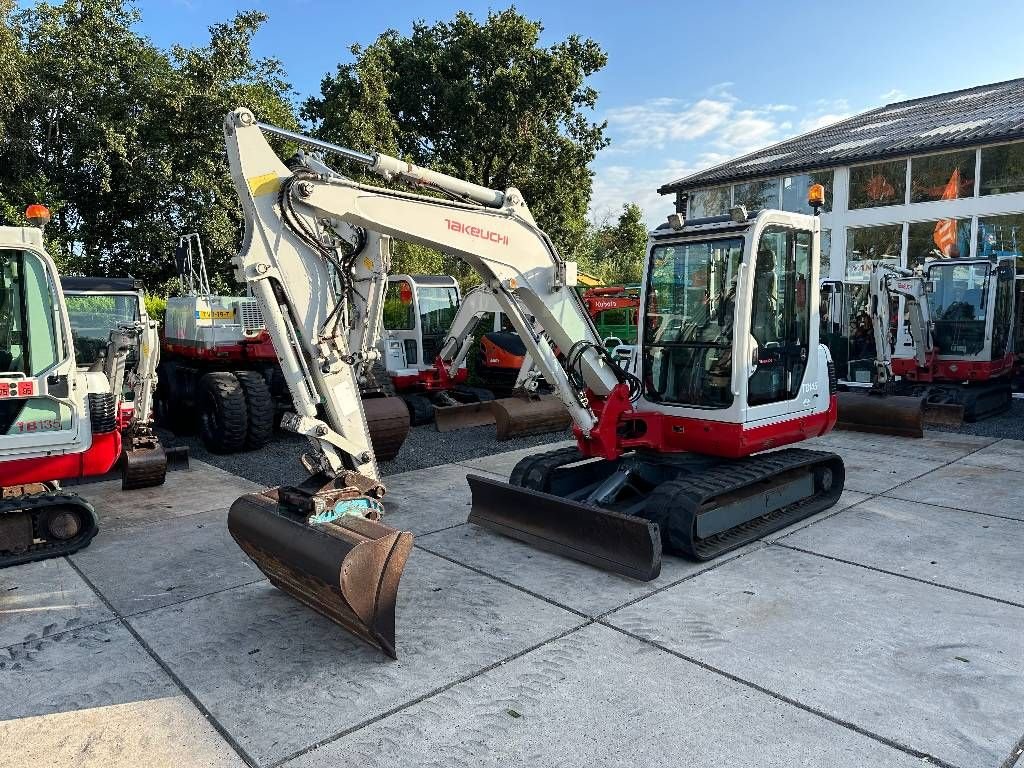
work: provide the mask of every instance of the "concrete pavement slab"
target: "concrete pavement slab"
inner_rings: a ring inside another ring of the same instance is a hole
[[[203,766],[227,768],[245,764],[119,622],[110,622],[50,636],[0,651],[0,689],[17,695],[0,696],[0,767],[25,768],[40,766],[112,768]]]
[[[319,740],[356,725],[580,624],[577,616],[420,550],[413,550],[398,599],[398,661],[392,661],[265,582],[230,590],[137,616],[129,620],[151,646],[244,748],[262,763],[281,759]]]
[[[924,438],[911,438],[863,433],[840,430],[834,430],[826,435],[804,444],[823,450],[849,449],[867,451],[884,455],[908,456],[931,461],[948,462],[961,458],[995,442],[996,438],[954,433],[926,432]]]
[[[1009,470],[1024,471],[1024,441],[1018,440],[1004,439],[996,442],[963,459],[961,463],[977,466],[985,466]]]
[[[958,509],[1024,520],[1024,474],[988,466],[974,466],[959,462],[942,468],[886,493],[891,497]]]
[[[470,459],[460,462],[460,464],[473,470],[480,470],[508,477],[515,465],[523,458],[574,445],[576,444],[574,440],[566,440],[540,446],[494,454],[478,458]]]
[[[90,547],[72,556],[73,561],[121,615],[131,615],[261,579],[263,575],[235,543],[227,529],[227,510],[217,510],[186,517],[172,519],[144,526],[134,526],[101,533]]]
[[[652,581],[644,582],[622,576],[564,557],[546,552],[471,524],[461,526],[418,538],[416,545],[487,573],[586,615],[595,617],[682,579],[719,565],[726,559],[761,546],[758,541],[711,562],[695,562],[672,556],[664,556],[660,577]],[[845,492],[834,507],[820,515],[827,515],[870,497],[854,492]],[[798,528],[802,523],[797,523],[772,537]]]
[[[470,510],[471,495],[466,475],[472,472],[500,479],[504,477],[481,470],[472,470],[460,465],[451,464],[388,476],[384,480],[386,488],[384,522],[391,527],[413,531],[417,536],[465,523]]]
[[[1024,609],[770,545],[609,616],[610,623],[869,731],[961,766],[997,766],[1021,733],[1020,703],[1024,698]]]
[[[6,568],[0,571],[0,648],[26,642],[67,630],[106,621],[115,617],[63,557]]]
[[[930,472],[942,466],[944,461],[927,460],[877,451],[866,451],[834,446],[831,450],[842,457],[846,470],[846,488],[863,493],[876,494],[889,490],[902,483]]]
[[[92,503],[100,518],[101,530],[110,531],[218,509],[227,509],[240,495],[261,489],[257,484],[198,461],[192,461],[188,470],[168,472],[165,485],[122,492],[120,481],[105,481],[75,486],[72,490]]]
[[[898,766],[920,765],[920,760],[602,626],[592,625],[548,644],[516,660],[463,683],[286,764],[287,768],[311,768],[328,765],[406,766],[504,768],[511,766],[576,766],[586,768],[613,766],[680,766],[708,768],[730,765],[756,765],[764,768]]]
[[[780,543],[826,555],[1024,605],[1024,581],[1020,574],[1021,554],[1024,549],[1024,521],[1020,522],[885,497],[876,497],[827,520],[799,530],[781,539]]]

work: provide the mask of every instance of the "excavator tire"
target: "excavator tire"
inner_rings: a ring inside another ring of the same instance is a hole
[[[432,403],[427,397],[417,394],[405,394],[400,396],[408,409],[411,427],[422,426],[431,423],[434,417],[434,411]]]
[[[558,397],[553,395],[542,395],[536,398],[516,397],[496,399],[489,404],[493,410],[496,427],[496,439],[502,441],[517,437],[563,431],[569,428],[571,420],[568,410]]]
[[[246,400],[244,390],[235,375],[229,372],[209,372],[200,379],[197,392],[200,417],[200,435],[207,448],[215,453],[232,453],[244,449],[248,429]]]
[[[243,370],[233,373],[243,389],[247,410],[247,428],[244,446],[247,450],[257,449],[266,445],[273,438],[275,409],[273,399],[264,377],[258,371]]]

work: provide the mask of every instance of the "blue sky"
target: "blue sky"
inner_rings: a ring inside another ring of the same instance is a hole
[[[742,153],[887,102],[1024,76],[1024,47],[1019,45],[1019,31],[1024,23],[1024,3],[868,0],[855,4],[733,0],[729,2],[561,2],[528,0],[514,4],[523,14],[544,24],[543,42],[548,45],[574,33],[595,39],[609,55],[608,66],[591,80],[601,94],[594,118],[607,121],[612,144],[596,158],[592,213],[597,218],[629,201],[639,201],[653,223],[671,210],[671,199],[657,196],[658,185]],[[462,8],[483,19],[489,9],[504,9],[509,3],[463,2],[328,2],[324,0],[141,0],[137,4],[143,16],[139,30],[159,45],[203,43],[209,25],[250,7],[263,10],[271,17],[254,41],[257,55],[279,57],[301,98],[319,91],[320,77],[351,58],[347,48],[353,43],[367,44],[388,27],[407,33],[415,19],[445,20]]]

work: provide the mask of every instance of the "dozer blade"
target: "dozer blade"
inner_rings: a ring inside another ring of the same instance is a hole
[[[964,421],[965,410],[963,404],[949,403],[934,403],[925,401],[923,405],[923,419],[926,424],[944,425],[953,426],[961,426]]]
[[[410,427],[409,412],[404,402],[400,397],[366,397],[362,402],[371,442],[377,461],[389,461],[397,456],[408,435]]]
[[[838,414],[837,429],[917,438],[923,438],[924,414],[922,398],[896,395],[864,394],[841,391],[838,395]]]
[[[662,549],[660,534],[656,525],[645,519],[582,504],[556,496],[469,474],[467,478],[471,489],[472,504],[468,521],[552,553],[564,556],[642,581],[654,580],[660,573]]]
[[[334,522],[313,526],[278,502],[278,488],[241,497],[232,504],[228,517],[228,528],[233,538],[275,586],[391,657],[396,659],[395,606],[400,579],[413,543],[412,533],[398,531],[373,520],[356,516],[344,516]]]
[[[434,406],[434,419],[436,427],[439,432],[453,431],[466,428],[495,424],[495,414],[491,406],[493,401],[469,403],[452,406]]]
[[[168,457],[162,445],[158,442],[152,447],[138,447],[125,451],[122,457],[121,473],[122,479],[122,490],[132,490],[162,485],[165,481],[166,472],[168,467]]]
[[[518,437],[567,430],[571,421],[568,410],[558,397],[553,395],[542,395],[536,398],[514,397],[497,399],[491,402],[496,426],[496,439],[500,441]]]

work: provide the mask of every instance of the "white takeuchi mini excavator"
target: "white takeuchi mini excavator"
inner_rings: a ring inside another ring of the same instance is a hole
[[[531,456],[518,463],[507,483],[471,475],[471,522],[539,547],[634,578],[650,580],[659,574],[662,551],[706,560],[835,504],[844,486],[844,464],[835,454],[784,447],[826,433],[836,422],[835,376],[828,350],[818,343],[818,217],[768,210],[751,217],[739,206],[727,216],[686,222],[677,214],[651,235],[637,345],[627,367],[613,361],[575,289],[576,265],[561,258],[516,189],[492,190],[380,154],[364,154],[257,122],[248,109],[227,114],[224,129],[232,175],[245,217],[245,239],[237,260],[237,277],[248,283],[261,308],[296,407],[284,425],[309,438],[308,482],[243,496],[231,506],[228,523],[232,536],[276,585],[394,657],[395,653],[395,597],[413,534],[392,529],[380,522],[383,491],[361,408],[357,377],[375,355],[360,337],[369,318],[357,283],[374,262],[337,233],[352,227],[446,251],[475,268],[525,344],[530,358],[571,415],[578,446]],[[284,165],[265,140],[268,132],[340,158],[390,180],[400,180],[446,195],[430,196],[358,183],[323,166]]]

